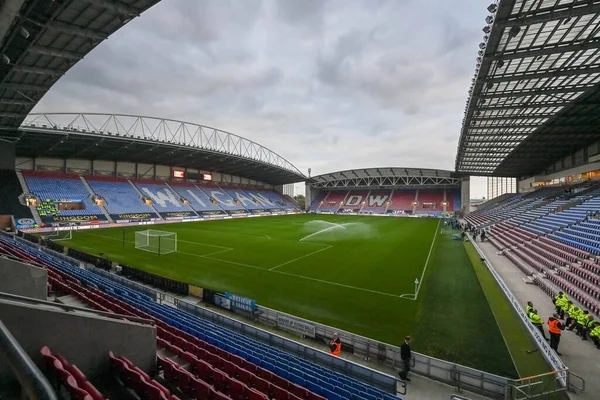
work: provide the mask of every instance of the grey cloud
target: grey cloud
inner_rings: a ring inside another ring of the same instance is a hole
[[[35,111],[79,111],[129,113],[186,120],[224,129],[256,141],[274,150],[303,170],[311,166],[315,174],[350,168],[382,165],[452,169],[462,115],[486,11],[469,0],[442,2],[435,0],[404,1],[390,0],[201,0],[172,0],[161,2],[112,36],[76,65],[43,99]]]

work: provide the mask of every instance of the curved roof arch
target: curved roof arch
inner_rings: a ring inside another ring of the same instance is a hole
[[[232,174],[271,184],[281,184],[302,181],[306,178],[295,166],[278,154],[255,142],[229,132],[189,122],[143,116],[93,113],[42,113],[28,115],[23,124],[16,130],[0,130],[0,138],[14,143],[17,156],[36,157],[102,159],[184,167]]]
[[[381,167],[377,168],[361,168],[328,173],[312,177],[307,180],[307,184],[314,188],[327,189],[375,189],[379,188],[386,189],[413,187],[458,187],[461,183],[461,179],[456,173],[452,171],[432,169],[408,168],[398,167]]]

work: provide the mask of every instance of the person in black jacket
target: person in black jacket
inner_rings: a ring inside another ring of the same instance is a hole
[[[403,370],[399,372],[399,377],[404,381],[412,381],[408,378],[408,374],[410,370],[411,352],[410,346],[411,340],[411,336],[406,336],[404,343],[400,347],[400,351],[401,359],[403,362],[404,366]]]

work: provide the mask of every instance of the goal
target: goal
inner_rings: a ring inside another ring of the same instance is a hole
[[[68,229],[70,230],[58,231],[59,230],[54,231],[50,234],[42,236],[45,239],[47,239],[55,241],[68,240],[72,239],[72,230]]]
[[[138,231],[135,232],[135,248],[141,250],[156,253],[159,255],[172,253],[177,251],[177,234],[172,232],[148,229],[150,230]]]

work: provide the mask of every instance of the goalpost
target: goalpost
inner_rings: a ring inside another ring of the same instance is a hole
[[[135,248],[141,250],[156,253],[159,255],[172,253],[177,251],[177,233],[172,232],[148,229],[143,231],[135,231]]]
[[[45,239],[47,239],[55,241],[68,240],[72,239],[72,230],[68,229],[70,230],[57,231],[59,230],[54,231],[50,234],[42,236]]]

